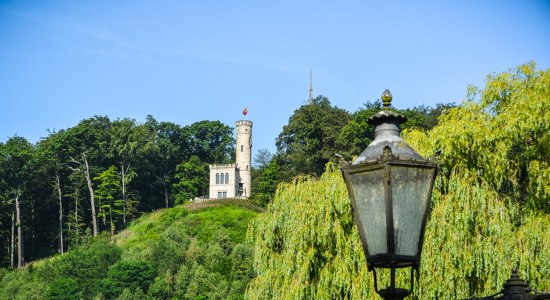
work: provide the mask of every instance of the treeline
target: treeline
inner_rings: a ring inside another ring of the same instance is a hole
[[[175,205],[196,196],[208,194],[208,163],[225,163],[234,159],[234,141],[232,128],[217,121],[203,121],[184,126],[168,122],[159,122],[149,115],[142,125],[131,119],[120,119],[112,120],[102,115],[80,121],[78,125],[65,130],[53,132],[34,145],[22,137],[15,136],[0,144],[0,258],[0,267],[21,266],[26,262],[50,255],[56,251],[61,253],[79,244],[83,237],[97,234],[103,230],[113,234],[141,213]]]
[[[2,242],[0,246],[0,267],[21,267],[25,263],[57,252],[61,253],[79,244],[83,237],[106,231],[113,234],[142,213],[184,202],[195,197],[208,195],[208,164],[232,162],[235,154],[233,128],[216,121],[202,121],[186,126],[156,120],[150,115],[142,125],[131,119],[110,119],[103,115],[83,120],[75,127],[51,133],[34,145],[22,137],[15,136],[0,144],[0,234]],[[265,207],[273,197],[277,184],[301,174],[321,175],[327,162],[336,160],[334,154],[338,153],[348,158],[360,152],[374,137],[373,129],[366,123],[368,117],[381,109],[381,102],[369,102],[353,113],[332,105],[327,97],[319,96],[311,102],[297,109],[276,140],[277,152],[273,154],[261,148],[255,157],[252,180],[252,202]],[[399,111],[410,119],[406,126],[428,130],[437,125],[437,116],[455,104],[438,104],[435,108],[420,106]]]
[[[272,200],[277,185],[281,182],[287,182],[299,175],[309,175],[320,176],[325,170],[325,165],[329,162],[335,162],[339,160],[336,153],[348,161],[359,154],[374,138],[374,128],[367,124],[367,119],[371,116],[382,110],[382,104],[380,100],[368,101],[361,107],[352,113],[331,104],[330,100],[322,95],[296,109],[276,140],[277,151],[274,155],[265,149],[260,149],[255,158],[255,167],[253,171],[252,194],[257,203],[264,206]],[[438,124],[438,116],[457,105],[453,103],[441,103],[433,107],[422,105],[405,109],[391,109],[406,116],[409,121],[402,125],[404,129],[430,130]]]

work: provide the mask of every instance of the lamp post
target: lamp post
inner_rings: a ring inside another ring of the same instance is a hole
[[[511,277],[506,282],[503,286],[502,290],[495,294],[490,296],[479,298],[470,298],[467,300],[488,300],[492,299],[497,300],[535,300],[550,299],[550,292],[538,292],[533,290],[529,287],[528,283],[519,277],[517,269],[513,269]]]
[[[406,121],[406,117],[390,110],[392,96],[389,90],[385,90],[382,96],[383,110],[368,119],[369,124],[375,126],[375,138],[352,164],[344,164],[342,171],[350,196],[354,219],[357,225],[369,271],[373,271],[375,282],[375,290],[383,299],[405,299],[413,289],[414,271],[418,272],[426,222],[429,210],[432,190],[437,170],[436,160],[425,160],[400,137],[400,124]],[[395,269],[411,267],[410,290],[395,287]],[[390,268],[390,286],[379,291],[376,275],[376,268]]]

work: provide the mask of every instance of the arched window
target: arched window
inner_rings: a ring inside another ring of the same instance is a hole
[[[229,173],[226,173],[225,176],[225,184],[229,184]]]
[[[221,174],[217,173],[216,174],[216,184],[219,184],[220,182],[220,176],[219,175]]]
[[[241,146],[241,152],[245,151],[244,150],[244,146],[242,144]]]

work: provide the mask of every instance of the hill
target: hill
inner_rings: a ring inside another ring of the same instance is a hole
[[[246,200],[225,199],[182,205],[144,215],[130,224],[126,229],[114,236],[102,235],[96,238],[83,240],[80,246],[64,254],[31,263],[21,270],[0,270],[0,299],[144,299],[148,298],[159,299],[242,299],[247,283],[253,276],[251,246],[244,243],[248,222],[262,210]]]

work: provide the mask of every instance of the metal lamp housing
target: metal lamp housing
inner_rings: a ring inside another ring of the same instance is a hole
[[[342,171],[350,195],[354,218],[358,227],[369,270],[376,268],[396,268],[411,267],[418,268],[421,254],[425,228],[430,206],[432,190],[437,170],[437,163],[433,160],[426,160],[413,150],[400,136],[400,124],[406,121],[405,116],[389,111],[389,104],[382,111],[368,119],[369,124],[375,126],[375,138],[353,163],[343,167]]]

